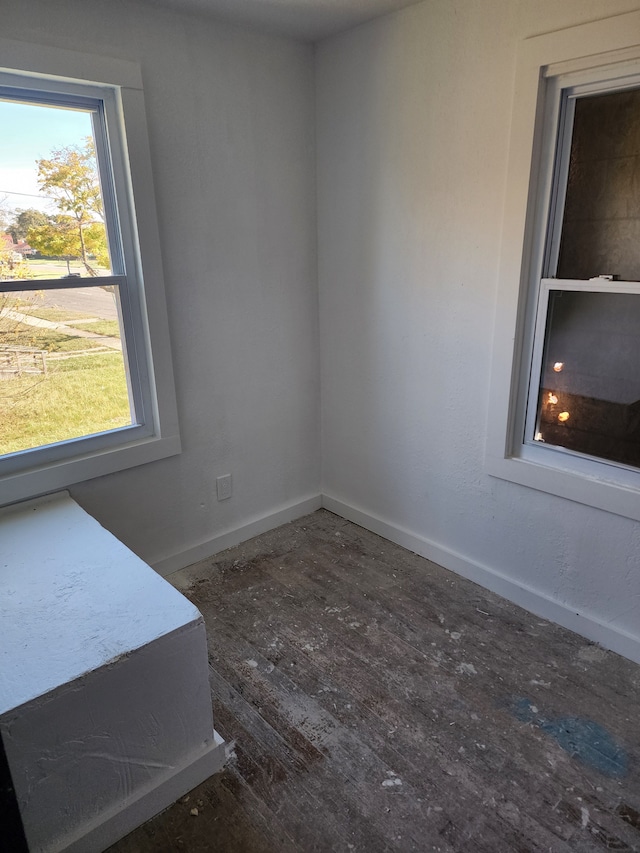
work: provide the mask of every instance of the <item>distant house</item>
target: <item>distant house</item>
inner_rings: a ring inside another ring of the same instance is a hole
[[[22,240],[15,242],[12,235],[8,233],[2,233],[0,236],[0,251],[5,252],[11,252],[11,261],[20,261],[27,257],[32,256],[36,254],[36,250],[32,249],[26,241]]]
[[[14,244],[14,250],[19,253],[23,257],[28,257],[37,254],[37,251],[30,246],[25,240],[21,240]]]
[[[7,233],[2,233],[0,236],[0,250],[5,256],[5,261],[8,254],[9,263],[13,262],[20,263],[26,256],[34,254],[34,250],[24,241],[14,242],[12,235]]]

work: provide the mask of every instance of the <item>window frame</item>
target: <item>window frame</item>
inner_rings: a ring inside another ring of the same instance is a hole
[[[558,242],[548,238],[558,231],[558,221],[549,221],[553,212],[563,213],[562,185],[554,185],[556,147],[563,115],[559,108],[563,89],[579,86],[582,93],[624,88],[620,82],[640,72],[640,11],[526,39],[518,52],[499,277],[484,469],[491,475],[618,514],[640,520],[640,471],[622,472],[620,465],[590,458],[575,460],[576,455],[549,447],[529,447],[525,441],[524,427],[531,377],[535,325],[540,282],[553,263],[551,255]]]
[[[131,372],[136,415],[132,426],[0,457],[0,505],[22,500],[92,478],[171,456],[181,451],[158,229],[140,67],[131,62],[0,38],[0,86],[18,86],[27,94],[48,93],[63,100],[86,97],[105,104],[104,134],[94,134],[101,166],[109,165],[113,179],[114,196],[104,195],[105,214],[113,223],[117,217],[121,246],[111,246],[113,275],[64,283],[62,287],[116,285],[119,289],[124,331],[124,348]],[[2,282],[2,290],[42,289],[42,283],[19,282],[12,284]],[[61,285],[61,281],[44,283]]]

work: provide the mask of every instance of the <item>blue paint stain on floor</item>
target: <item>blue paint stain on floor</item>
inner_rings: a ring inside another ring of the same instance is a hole
[[[577,717],[561,717],[553,720],[540,715],[529,700],[525,698],[515,698],[507,705],[515,717],[522,722],[530,723],[551,737],[568,753],[586,765],[610,777],[623,777],[628,773],[628,758],[624,749],[605,728],[593,721]]]

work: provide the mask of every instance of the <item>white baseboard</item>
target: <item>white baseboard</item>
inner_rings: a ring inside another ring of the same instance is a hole
[[[600,621],[592,615],[575,611],[540,592],[519,583],[485,566],[432,541],[328,495],[324,494],[322,498],[322,506],[330,511],[414,552],[482,586],[538,616],[556,623],[635,662],[640,664],[640,638]]]
[[[312,496],[250,521],[153,563],[153,568],[165,577],[189,565],[305,515],[323,507],[336,514],[386,538],[466,578],[520,606],[539,617],[550,620],[635,662],[640,663],[640,638],[600,621],[591,614],[577,612],[541,592],[520,583],[486,566],[428,539],[329,495],[324,494]]]
[[[322,496],[318,494],[285,506],[275,511],[253,519],[239,527],[224,531],[211,538],[202,541],[185,549],[151,563],[152,567],[161,575],[165,577],[192,564],[275,528],[319,509],[322,505]]]
[[[53,853],[100,853],[143,823],[163,810],[214,774],[221,770],[227,759],[226,745],[218,734],[214,731],[214,742],[199,755],[190,759],[187,763],[176,768],[160,782],[147,789],[143,789],[114,808],[101,814],[93,821],[74,834],[73,838],[67,838],[51,849]]]

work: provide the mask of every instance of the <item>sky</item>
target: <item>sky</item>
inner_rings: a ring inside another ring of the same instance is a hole
[[[82,145],[86,136],[93,136],[90,112],[64,108],[12,102],[0,99],[0,207],[6,214],[16,209],[36,208],[50,214],[56,211],[55,204],[39,194],[36,160],[49,156],[53,149],[71,145]]]

